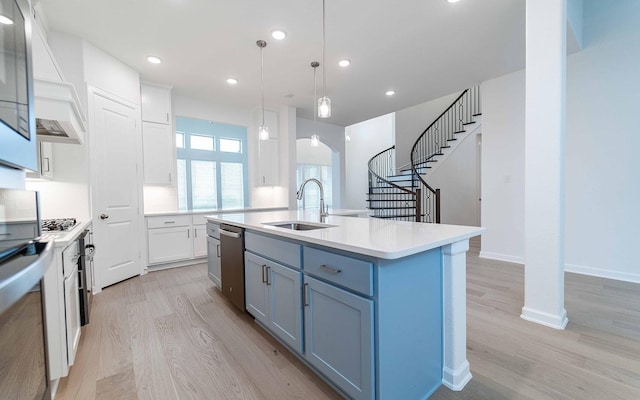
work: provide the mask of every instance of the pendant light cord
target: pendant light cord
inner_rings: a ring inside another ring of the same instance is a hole
[[[260,47],[261,65],[261,96],[262,116],[262,126],[266,125],[265,124],[264,119],[264,72],[263,51],[263,47]]]
[[[317,88],[316,71],[317,67],[313,67],[314,72],[314,134],[318,133],[317,132],[316,124],[317,116],[317,101],[315,101],[316,98],[317,100]]]
[[[326,97],[326,79],[325,58],[325,0],[323,0],[322,3],[322,29],[323,33],[322,42],[322,57],[323,77],[323,96]]]

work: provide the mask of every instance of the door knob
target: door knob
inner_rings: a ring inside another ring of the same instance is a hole
[[[105,220],[103,219],[108,219],[109,217],[109,215],[105,214],[101,214],[100,217],[100,219]]]

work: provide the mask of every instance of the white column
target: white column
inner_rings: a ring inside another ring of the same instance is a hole
[[[526,0],[526,79],[525,156],[525,298],[521,318],[557,329],[564,329],[568,321],[564,304],[564,254],[565,192],[564,171],[565,157],[566,49],[567,0]]]
[[[443,296],[444,314],[443,345],[443,384],[453,390],[461,391],[472,377],[466,354],[466,253],[469,248],[469,240],[465,239],[442,247],[443,267]]]

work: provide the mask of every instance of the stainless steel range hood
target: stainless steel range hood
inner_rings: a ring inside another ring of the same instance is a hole
[[[42,79],[34,77],[34,92],[37,135],[40,140],[63,143],[83,144],[86,128],[86,121],[76,91],[72,84]]]

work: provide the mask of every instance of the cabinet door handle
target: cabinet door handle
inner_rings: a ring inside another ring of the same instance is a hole
[[[323,264],[324,265],[320,265],[320,268],[324,271],[333,275],[336,275],[342,272],[340,271],[342,270],[329,267]]]
[[[266,266],[266,283],[267,285],[271,285],[271,282],[269,278],[270,274],[269,273],[271,268],[270,266]]]
[[[187,237],[190,238],[190,229],[187,229]]]
[[[197,238],[198,237],[197,232],[197,228],[194,227],[194,237]]]
[[[166,113],[166,122],[169,122],[169,113]]]
[[[307,298],[308,292],[308,283],[304,283],[303,288],[303,305],[306,306],[304,307],[309,306],[308,297]]]
[[[44,159],[46,163],[46,167],[44,172],[50,172],[50,162],[49,158],[44,158]]]
[[[170,173],[168,174],[169,182],[170,184],[172,181],[172,174]]]
[[[262,267],[262,283],[266,283],[267,282],[266,273],[266,268],[267,266],[263,264]]]
[[[264,184],[266,180],[266,178],[264,175],[262,178],[263,183],[262,181],[263,185]]]
[[[216,246],[217,257],[219,258],[220,256],[220,246],[218,243]]]

